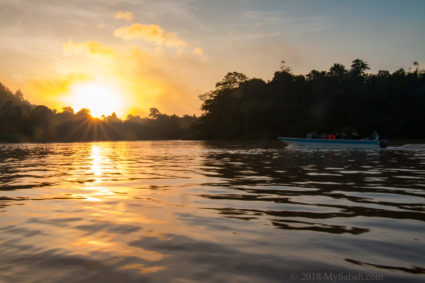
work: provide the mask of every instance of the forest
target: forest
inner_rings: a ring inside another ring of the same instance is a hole
[[[64,107],[60,113],[41,105],[33,105],[24,99],[23,95],[19,90],[14,94],[7,88],[0,83],[0,141],[13,142],[60,142],[83,141],[128,140],[183,139],[192,139],[191,129],[197,117],[186,115],[182,117],[163,114],[156,108],[151,108],[149,116],[145,118],[130,115],[124,120],[119,119],[114,113],[101,119],[92,117],[88,109],[82,109],[75,113],[71,107]]]
[[[313,70],[306,75],[294,75],[283,60],[280,70],[275,72],[273,78],[267,82],[256,78],[250,79],[242,73],[230,72],[217,84],[215,89],[202,95],[202,113],[193,128],[195,137],[202,139],[274,139],[279,136],[305,137],[308,132],[331,133],[358,133],[362,136],[366,136],[376,129],[382,138],[399,139],[425,139],[425,73],[416,61],[408,71],[400,69],[392,73],[388,71],[380,71],[376,74],[366,73],[369,68],[368,63],[360,59],[355,59],[349,69],[341,64],[333,64],[328,71]]]
[[[391,73],[387,71],[380,71],[375,74],[368,73],[369,68],[368,63],[360,59],[355,59],[349,69],[341,64],[334,63],[327,72],[314,70],[305,75],[294,75],[283,60],[280,70],[276,71],[272,79],[266,82],[257,78],[249,78],[240,72],[229,72],[221,81],[216,83],[215,89],[201,95],[202,104],[200,116],[180,116],[163,114],[157,108],[152,108],[148,117],[128,115],[125,120],[119,119],[114,113],[101,119],[92,117],[88,109],[82,109],[75,113],[71,107],[65,107],[59,112],[42,105],[34,105],[25,100],[21,91],[12,92],[0,82],[0,142],[38,142],[169,139],[275,139],[279,136],[303,137],[308,133],[313,131],[323,133],[348,133],[355,132],[365,136],[376,130],[380,133],[381,137],[389,139],[425,139],[425,71],[421,70],[417,62],[407,71],[400,69]]]

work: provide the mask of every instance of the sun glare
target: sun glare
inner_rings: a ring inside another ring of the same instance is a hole
[[[99,83],[93,82],[88,82],[84,83],[79,83],[75,85],[71,88],[71,95],[70,102],[72,107],[77,111],[83,108],[86,108],[90,110],[90,114],[94,117],[100,117],[103,115],[107,116],[114,112],[118,115],[122,114],[123,100],[122,94],[120,92],[117,87],[103,85]]]

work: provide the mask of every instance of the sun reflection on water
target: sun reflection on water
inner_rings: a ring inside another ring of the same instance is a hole
[[[92,173],[96,176],[100,176],[102,175],[102,171],[101,167],[102,157],[100,153],[100,149],[98,146],[94,145],[92,145],[91,152],[92,165],[91,167]],[[100,178],[97,178],[96,181],[100,181]]]
[[[425,177],[424,158],[413,157],[410,152],[382,151],[379,156],[365,152],[341,152],[329,158],[329,152],[297,152],[271,148],[252,149],[246,145],[213,145],[190,141],[106,142],[46,145],[49,153],[40,150],[40,145],[3,145],[3,162],[0,166],[0,193],[0,270],[8,270],[7,282],[44,282],[53,275],[55,281],[92,282],[140,282],[197,281],[205,274],[218,276],[203,281],[254,281],[270,274],[271,281],[281,281],[293,268],[330,269],[372,271],[389,276],[396,273],[409,279],[424,274],[421,244],[423,240],[423,184],[416,179]],[[75,268],[88,271],[75,273]]]
[[[88,168],[89,172],[86,174],[94,175],[95,179],[91,182],[87,182],[84,189],[91,192],[84,195],[86,201],[97,202],[103,201],[106,197],[113,197],[117,194],[106,186],[98,185],[105,181],[108,174],[108,168],[112,167],[112,162],[105,154],[105,147],[95,144],[91,144],[91,153],[89,159],[91,163],[90,168]]]

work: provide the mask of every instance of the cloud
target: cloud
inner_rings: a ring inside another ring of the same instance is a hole
[[[94,41],[89,41],[81,43],[75,43],[71,41],[73,40],[69,40],[68,42],[63,45],[63,50],[67,53],[83,54],[90,55],[110,55],[114,54],[114,50],[98,42]]]
[[[188,44],[177,36],[174,32],[168,32],[164,31],[161,27],[155,24],[148,25],[144,25],[137,23],[130,26],[123,26],[115,30],[114,35],[115,37],[122,38],[127,40],[136,39],[141,39],[146,41],[151,42],[159,46],[165,45],[168,46],[187,46]]]
[[[132,21],[134,16],[132,12],[118,11],[117,11],[115,15],[115,19],[122,19],[128,21]]]
[[[79,73],[71,73],[66,75],[56,76],[52,77],[41,80],[31,80],[30,83],[33,87],[43,93],[52,93],[54,94],[68,92],[69,88],[73,83],[82,81],[90,79],[92,77],[85,74]]]
[[[148,115],[150,107],[156,107],[163,113],[174,113],[178,115],[198,113],[200,106],[198,95],[204,91],[193,82],[204,82],[203,70],[208,70],[203,59],[203,50],[198,46],[192,46],[182,40],[175,34],[165,30],[156,25],[135,25],[129,24],[120,36],[148,41],[158,49],[163,48],[163,52],[157,52],[145,46],[136,46],[131,42],[121,42],[117,44],[91,39],[87,41],[75,41],[71,39],[63,42],[62,48],[63,54],[69,55],[63,57],[60,65],[49,72],[43,72],[36,80],[26,81],[24,88],[20,87],[32,102],[45,105],[59,110],[64,106],[75,106],[70,102],[73,86],[82,82],[93,83],[95,84],[100,81],[115,81],[122,99],[124,113],[140,115]],[[165,48],[167,46],[186,46],[186,48],[178,48],[179,52]]]
[[[202,56],[204,52],[203,51],[201,48],[198,47],[193,50],[193,54],[201,56],[201,54]]]
[[[81,73],[69,73],[64,75],[56,74],[52,74],[48,77],[42,79],[30,80],[26,82],[23,86],[24,92],[32,102],[36,101],[36,103],[49,106],[55,108],[59,109],[63,107],[69,105],[64,105],[61,99],[63,94],[68,93],[72,85],[78,82],[87,81],[93,78],[90,75]]]
[[[173,54],[151,52],[147,52],[139,47],[133,46],[118,53],[113,64],[116,73],[114,77],[118,78],[123,89],[127,90],[128,96],[128,104],[131,105],[130,114],[138,114],[145,115],[149,113],[149,108],[154,107],[158,108],[163,113],[175,113],[178,115],[197,113],[200,107],[200,101],[197,96],[203,92],[197,87],[193,83],[200,74],[198,71],[204,67],[204,62],[199,60],[198,56],[187,54],[180,56]],[[188,76],[195,80],[187,80]]]

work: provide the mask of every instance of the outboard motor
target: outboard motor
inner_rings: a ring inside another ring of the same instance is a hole
[[[388,144],[386,139],[382,140],[380,140],[379,143],[380,148],[386,148]]]

